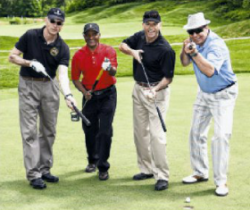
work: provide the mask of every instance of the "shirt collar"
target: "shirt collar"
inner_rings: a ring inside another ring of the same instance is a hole
[[[45,27],[44,25],[42,28],[38,29],[38,34],[39,38],[43,41],[44,44],[46,41],[44,37],[43,34]],[[48,45],[59,46],[60,44],[60,42],[58,42],[62,39],[61,38],[59,34],[58,32],[56,40],[54,40],[56,41]]]

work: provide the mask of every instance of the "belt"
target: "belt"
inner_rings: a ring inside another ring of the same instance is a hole
[[[140,82],[136,81],[136,85],[137,84],[140,86],[145,87],[149,87],[148,83]],[[160,82],[156,82],[154,83],[150,83],[150,86],[154,87],[155,86]]]
[[[50,79],[46,77],[40,78],[30,77],[26,77],[22,76],[22,77],[24,80],[35,81],[41,81],[45,82],[50,81]]]
[[[221,89],[216,92],[218,92],[222,91],[234,85],[235,84],[237,83],[235,82],[234,82],[230,84],[224,88]]]
[[[95,95],[100,95],[110,90],[115,86],[113,85],[112,85],[107,88],[101,90],[95,91],[91,94]]]

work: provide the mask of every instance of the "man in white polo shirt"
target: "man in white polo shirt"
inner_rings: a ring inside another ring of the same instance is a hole
[[[233,114],[235,103],[238,93],[237,78],[233,72],[228,48],[222,39],[208,28],[209,20],[204,19],[204,14],[200,12],[189,16],[187,25],[183,27],[190,35],[184,42],[180,57],[182,65],[187,66],[192,62],[199,88],[193,111],[193,117],[189,140],[190,145],[191,165],[193,170],[193,174],[183,179],[183,184],[191,184],[208,180],[207,136],[211,119],[213,118],[214,122],[214,135],[212,139],[212,160],[213,164],[214,180],[216,187],[215,194],[219,196],[226,196],[229,192],[227,184],[227,174],[229,154],[229,140],[232,134]]]

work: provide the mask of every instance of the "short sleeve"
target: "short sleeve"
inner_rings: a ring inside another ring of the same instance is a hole
[[[138,32],[136,33],[132,36],[131,36],[128,38],[124,40],[123,39],[123,43],[126,43],[130,48],[135,49],[137,45],[142,34],[141,33],[143,32]]]
[[[70,52],[68,45],[64,44],[63,49],[62,48],[63,52],[62,56],[59,62],[59,65],[64,65],[68,67],[69,66]]]
[[[117,60],[117,55],[115,50],[111,47],[110,46],[107,50],[107,59],[108,57],[110,61],[112,66],[116,68],[117,68],[118,65]]]
[[[20,37],[19,40],[15,45],[16,48],[23,53],[26,53],[28,49],[28,43],[29,35],[29,31],[28,31]]]
[[[162,67],[162,72],[163,72],[165,77],[168,78],[173,78],[174,74],[175,66],[175,51],[172,49],[168,49],[170,50],[166,50],[161,57],[160,62],[160,63]]]

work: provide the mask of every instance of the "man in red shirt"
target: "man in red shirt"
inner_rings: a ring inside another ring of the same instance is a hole
[[[76,52],[72,61],[72,80],[76,88],[83,93],[83,114],[91,121],[91,126],[87,127],[83,122],[82,126],[85,134],[85,138],[88,156],[88,165],[85,170],[87,172],[94,172],[98,166],[99,172],[99,180],[107,180],[109,177],[108,170],[110,165],[107,161],[110,155],[111,144],[113,133],[112,124],[117,102],[117,94],[115,85],[116,81],[115,77],[117,65],[116,51],[112,47],[99,43],[100,35],[101,37],[99,26],[94,23],[89,23],[84,26],[83,33],[86,45]],[[103,68],[103,73],[99,80],[99,81],[94,90],[92,88],[96,80],[99,73]],[[82,75],[82,81],[79,80]]]

